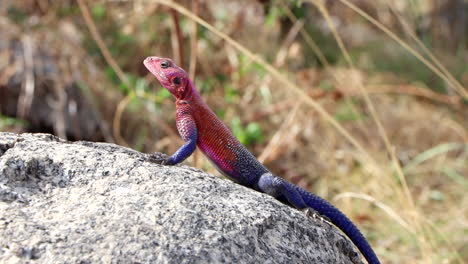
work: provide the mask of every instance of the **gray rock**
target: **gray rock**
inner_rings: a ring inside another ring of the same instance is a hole
[[[67,142],[51,135],[0,133],[0,263],[362,263],[355,248],[336,228],[317,218],[308,217],[304,213],[285,205],[266,195],[187,166],[162,166],[148,161],[148,155],[126,148],[111,144],[83,142]]]

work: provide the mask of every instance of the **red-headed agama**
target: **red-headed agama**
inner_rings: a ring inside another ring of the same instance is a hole
[[[357,247],[370,264],[376,264],[381,263],[372,248],[356,226],[342,212],[325,200],[273,174],[256,159],[236,138],[224,123],[220,120],[203,100],[185,71],[174,63],[171,59],[152,56],[145,59],[143,63],[146,67],[175,98],[176,110],[176,122],[179,133],[185,143],[171,156],[161,162],[162,164],[171,165],[177,164],[183,161],[193,153],[197,146],[216,167],[222,173],[227,177],[240,184],[272,196],[298,209],[302,210],[310,208],[325,216],[336,226],[344,232]]]

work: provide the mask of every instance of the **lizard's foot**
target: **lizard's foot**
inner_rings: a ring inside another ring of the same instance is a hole
[[[148,155],[148,159],[149,161],[157,164],[166,165],[173,165],[173,163],[170,156],[167,155],[163,153],[156,152],[152,154],[150,154]]]
[[[300,210],[305,213],[306,216],[311,217],[315,220],[318,219],[323,222],[323,221],[331,223],[331,220],[328,218],[319,214],[317,211],[311,208],[307,207],[307,208]]]

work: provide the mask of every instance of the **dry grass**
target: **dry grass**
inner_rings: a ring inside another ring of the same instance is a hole
[[[91,32],[88,42],[73,43],[83,57],[86,44],[96,43],[102,58],[96,58],[99,84],[93,83],[89,70],[83,70],[78,64],[76,70],[84,76],[81,80],[89,86],[96,100],[100,100],[95,85],[115,94],[113,115],[103,117],[113,125],[112,136],[117,142],[147,151],[174,152],[182,144],[174,128],[172,101],[157,92],[139,86],[147,80],[155,85],[155,80],[140,67],[144,56],[155,55],[184,57],[187,70],[196,75],[196,82],[208,103],[230,125],[239,117],[243,126],[255,121],[263,128],[262,139],[253,143],[248,147],[276,173],[333,202],[357,223],[384,263],[463,263],[468,261],[468,199],[465,194],[468,189],[468,146],[467,97],[466,82],[468,69],[461,69],[462,76],[452,73],[457,57],[446,50],[429,48],[416,36],[415,18],[401,11],[403,2],[368,3],[363,1],[340,0],[341,7],[314,0],[307,7],[328,30],[330,45],[334,45],[337,61],[330,62],[330,47],[320,46],[316,39],[321,37],[310,32],[310,17],[296,17],[294,8],[285,1],[273,1],[273,8],[282,8],[285,18],[291,19],[291,27],[283,33],[275,26],[267,26],[259,4],[248,1],[232,1],[229,5],[222,2],[145,0],[116,2],[78,0],[79,10],[68,25],[84,36]],[[439,93],[427,82],[406,79],[391,70],[379,71],[367,67],[366,58],[371,52],[355,53],[357,49],[335,17],[363,24],[369,37],[395,49],[420,62],[418,66],[431,70],[433,77],[445,84],[446,94]],[[116,43],[112,33],[120,31],[134,38],[133,47],[140,48],[136,55],[111,53]],[[52,31],[69,22],[52,11],[59,7],[49,6],[42,9],[51,10],[43,21]],[[119,82],[127,84],[127,91],[118,90],[105,79],[104,68],[108,65],[116,74]],[[387,19],[387,24],[362,10],[372,10],[373,5],[390,12],[392,19]],[[198,153],[187,161],[216,174],[214,169]],[[314,67],[307,63],[307,54],[314,54],[323,67]],[[108,8],[104,19],[95,17],[99,4]],[[147,113],[138,115],[141,126],[126,122],[136,113]],[[128,73],[138,76],[142,82],[129,81]],[[71,45],[65,35],[62,46]]]

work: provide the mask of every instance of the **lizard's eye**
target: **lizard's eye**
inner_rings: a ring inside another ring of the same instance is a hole
[[[166,60],[162,61],[160,64],[160,67],[164,69],[168,68],[170,66],[170,62],[168,61],[164,61]]]
[[[181,80],[180,77],[176,77],[173,79],[173,83],[177,85],[180,85],[181,84]]]

